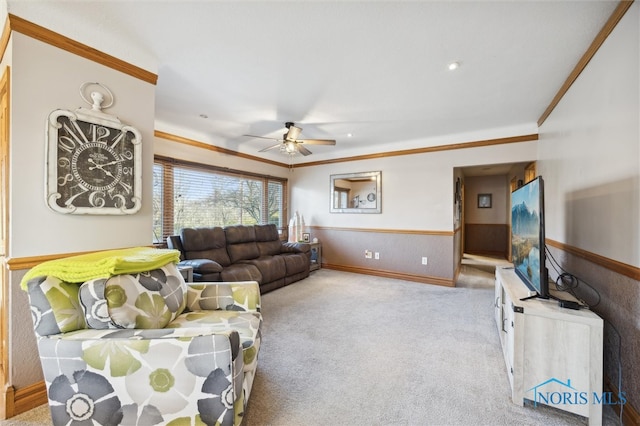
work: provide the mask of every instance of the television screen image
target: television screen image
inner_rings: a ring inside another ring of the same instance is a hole
[[[540,176],[525,185],[513,191],[511,195],[512,259],[516,273],[532,291],[536,292],[539,297],[545,298],[549,296],[545,260],[544,205],[544,195],[543,181]]]

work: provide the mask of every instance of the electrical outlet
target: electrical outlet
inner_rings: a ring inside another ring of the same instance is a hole
[[[372,257],[372,252],[369,250],[365,250],[365,258],[367,259],[371,259]]]
[[[428,258],[426,257],[422,257],[422,265],[428,265]]]
[[[377,260],[381,259],[380,258],[380,254],[379,252],[375,252],[374,257]]]

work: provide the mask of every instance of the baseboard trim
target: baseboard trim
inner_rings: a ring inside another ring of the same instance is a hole
[[[46,385],[44,381],[41,381],[17,390],[11,385],[7,392],[7,418],[23,413],[44,404],[48,404]],[[10,397],[14,397],[12,401],[9,400]]]
[[[453,280],[439,277],[426,276],[409,274],[383,270],[365,268],[353,266],[322,263],[323,268],[362,274],[409,281],[417,282],[427,284],[431,284],[449,287],[454,287],[455,285]]]
[[[623,424],[626,426],[640,426],[640,415],[636,409],[627,401],[624,406],[622,417]],[[609,378],[605,376],[604,381],[604,385],[605,391],[608,391],[612,393],[614,402],[618,402],[617,396],[619,392],[617,388]],[[616,404],[612,406],[615,412],[619,415],[621,406]]]

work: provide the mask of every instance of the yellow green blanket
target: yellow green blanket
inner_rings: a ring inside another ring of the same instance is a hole
[[[129,273],[137,273],[160,268],[168,263],[179,263],[180,251],[167,249],[158,249],[147,247],[136,247],[132,248],[103,251],[44,262],[34,267],[22,278],[21,285],[22,289],[26,290],[28,281],[34,277],[51,275],[67,282],[75,282],[80,283],[92,279],[100,278]]]

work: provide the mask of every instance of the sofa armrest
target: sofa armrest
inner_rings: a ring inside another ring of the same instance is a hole
[[[166,240],[167,246],[170,249],[174,249],[180,251],[180,260],[184,260],[184,251],[181,240],[180,236],[176,235],[172,235],[174,236],[168,236]]]
[[[187,309],[192,311],[207,310],[226,310],[256,312],[260,312],[261,306],[260,290],[258,282],[254,281],[240,281],[238,282],[209,282],[187,283]]]
[[[302,243],[283,242],[282,245],[281,249],[281,253],[306,253],[310,252],[310,247],[308,244]]]
[[[193,268],[194,272],[204,274],[211,273],[220,272],[224,269],[220,264],[212,260],[208,259],[193,259],[189,260],[184,260],[179,262],[178,266],[187,266]]]

